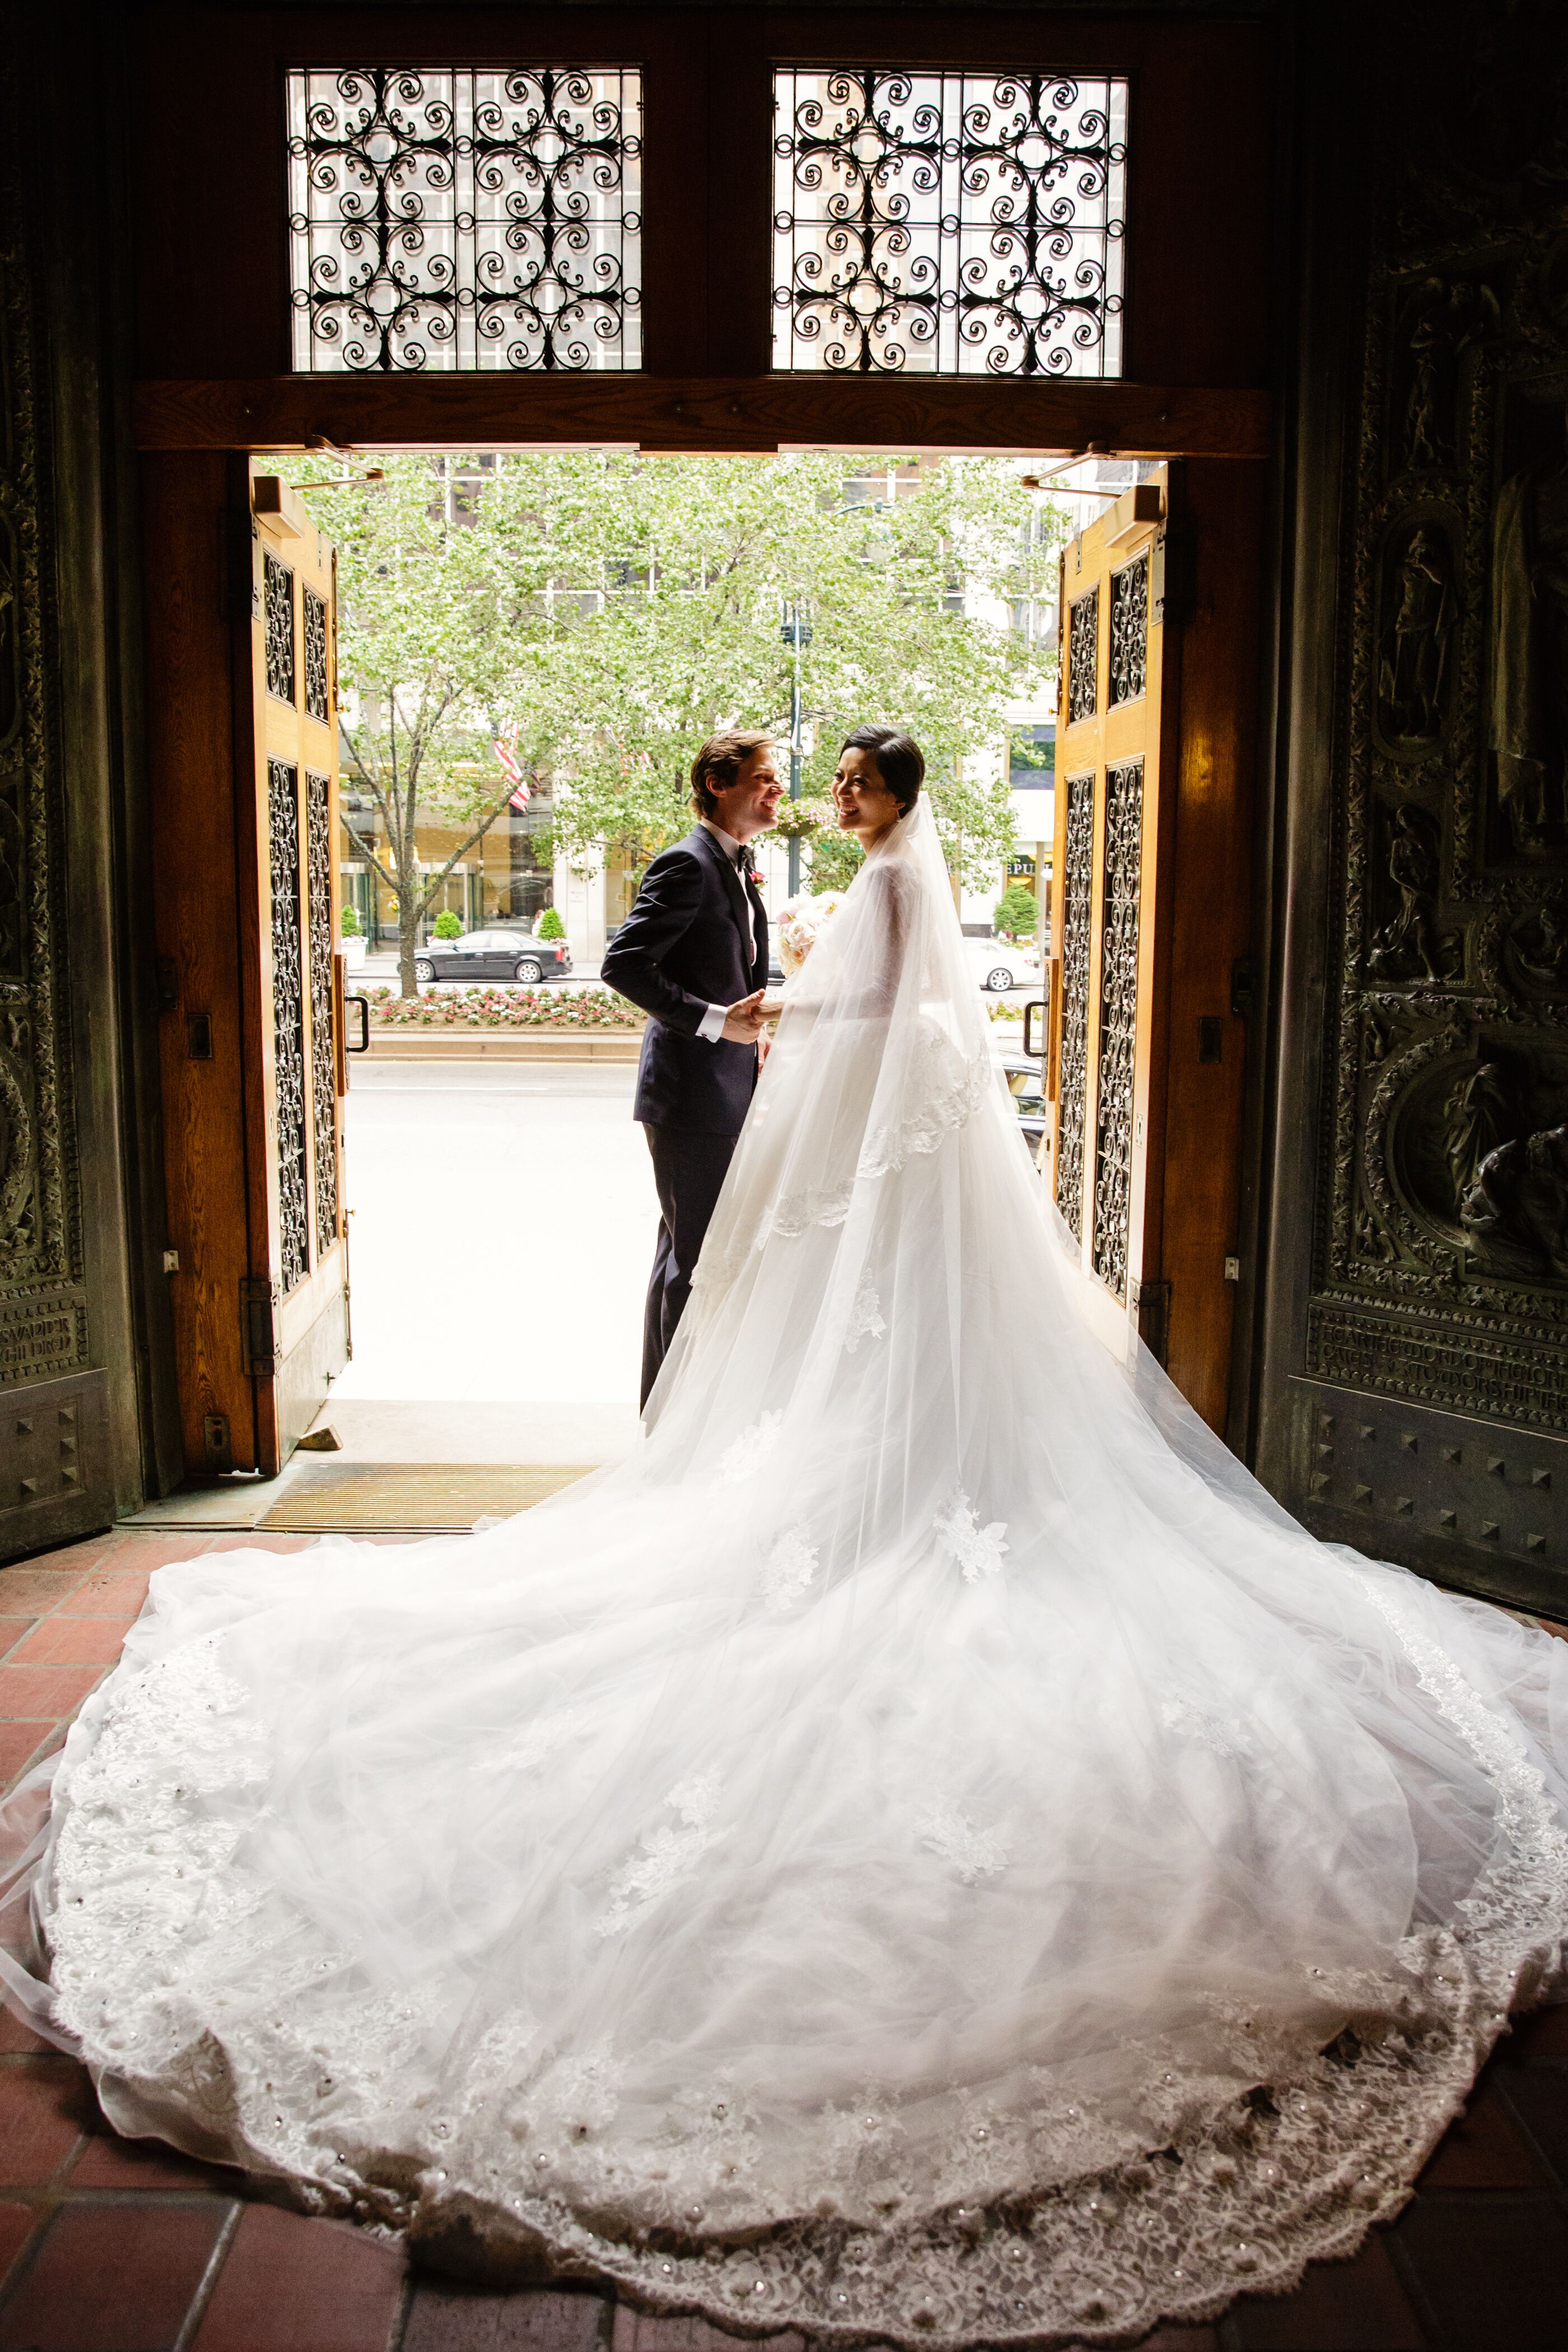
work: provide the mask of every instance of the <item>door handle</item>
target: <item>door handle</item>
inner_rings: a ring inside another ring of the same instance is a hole
[[[1046,1013],[1048,1010],[1048,1000],[1041,999],[1028,1002],[1024,1008],[1024,1032],[1023,1053],[1026,1059],[1043,1058],[1047,1048],[1044,1041],[1035,1041],[1032,1022],[1035,1013]]]
[[[360,1036],[357,1044],[345,1042],[345,1052],[358,1054],[368,1053],[370,1045],[370,1005],[368,996],[359,992],[346,992],[343,1000],[345,1008],[350,1005],[357,1007],[359,1012]]]

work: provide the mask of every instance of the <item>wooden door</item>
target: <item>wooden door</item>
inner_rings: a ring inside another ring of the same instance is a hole
[[[1194,461],[1167,465],[1118,499],[1064,551],[1047,1086],[1051,1116],[1043,1163],[1053,1195],[1079,1246],[1090,1318],[1120,1350],[1136,1329],[1203,1416],[1222,1432],[1230,1419],[1232,1344],[1240,1247],[1242,1129],[1250,997],[1251,784],[1256,726],[1261,467]]]
[[[148,717],[170,1301],[186,1475],[279,1470],[350,1353],[341,1102],[343,1087],[341,959],[337,956],[338,845],[333,554],[296,493],[242,457],[144,459]]]
[[[336,960],[339,857],[334,553],[297,491],[252,467],[250,607],[253,832],[240,848],[243,877],[248,847],[253,877],[255,992],[247,1064],[250,1265],[246,1286],[244,1341],[256,1402],[258,1467],[275,1473],[307,1429],[350,1352],[341,1101],[341,977]]]
[[[1162,1187],[1149,1179],[1160,1164],[1163,1135],[1162,982],[1168,952],[1160,898],[1163,758],[1177,687],[1166,671],[1163,608],[1152,593],[1160,533],[1168,521],[1168,468],[1149,480],[1128,490],[1064,551],[1053,881],[1049,1182],[1091,1280],[1090,1312],[1112,1344],[1122,1344],[1128,1319],[1163,1357],[1168,1292],[1160,1276]]]

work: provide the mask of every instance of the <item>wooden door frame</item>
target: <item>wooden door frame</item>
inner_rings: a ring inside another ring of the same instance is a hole
[[[1256,593],[1265,468],[1257,462],[1208,457],[1177,467],[1195,567],[1187,609],[1168,604],[1164,659],[1181,665],[1180,741],[1163,747],[1156,951],[1170,960],[1153,974],[1150,1019],[1166,1024],[1167,1048],[1152,1055],[1143,1108],[1162,1165],[1159,1277],[1172,1286],[1164,1357],[1173,1380],[1210,1423],[1223,1429],[1229,1390],[1236,1286],[1225,1265],[1238,1251],[1245,1030],[1231,979],[1250,948],[1250,832],[1262,600]],[[161,1025],[172,1238],[209,1315],[249,1275],[216,1229],[201,1154],[216,1145],[243,1169],[255,1219],[269,1176],[247,1141],[243,1087],[229,1090],[184,1055],[183,1022],[195,987],[254,1055],[267,1008],[260,1003],[258,942],[214,924],[221,901],[192,882],[187,841],[176,812],[198,796],[211,873],[224,824],[236,845],[239,792],[252,752],[247,584],[211,520],[210,499],[220,478],[229,503],[250,480],[250,449],[201,441],[190,420],[210,420],[221,403],[181,403],[178,448],[156,439],[145,451],[142,491],[149,567],[147,650],[159,954],[179,971],[179,994]],[[207,1367],[179,1285],[173,1296],[187,1466],[205,1465],[200,1391]],[[427,383],[372,384],[360,429],[376,417],[403,446],[441,446],[420,429],[432,414]],[[948,385],[942,404],[973,428],[937,448],[982,449],[992,386]],[[292,411],[293,434],[266,431],[267,447],[303,446],[299,404],[320,390],[317,379],[277,383],[263,408],[269,429]],[[555,415],[557,432],[530,431],[530,446],[582,446],[581,421],[553,384],[536,410]],[[655,446],[668,428],[658,387],[629,376],[620,392],[623,425],[638,422],[628,392],[640,389]],[[1198,1018],[1218,1014],[1226,1027],[1222,1063],[1202,1066],[1181,1045],[1194,1041]],[[234,845],[236,907],[257,906],[251,850]],[[254,1468],[276,1452],[258,1423],[244,1460],[237,1440],[233,1465]],[[1047,387],[1056,403],[1138,388],[1094,385]],[[229,569],[228,601],[244,593],[247,630],[218,618]],[[190,693],[205,662],[208,706],[191,732]],[[227,735],[226,782],[215,792],[209,751]],[[160,596],[157,576],[179,565],[179,593]],[[867,410],[889,415],[889,396],[878,386]],[[164,664],[178,677],[184,699],[164,691]],[[1168,567],[1167,598],[1187,593]],[[332,386],[346,396],[365,389],[351,380]],[[235,1350],[242,1354],[238,1312],[232,1314]]]

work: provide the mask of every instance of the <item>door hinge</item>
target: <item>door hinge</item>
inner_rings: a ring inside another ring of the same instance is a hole
[[[1196,542],[1193,526],[1186,518],[1173,517],[1156,537],[1152,552],[1150,572],[1151,623],[1157,626],[1182,626],[1192,621],[1196,610]]]
[[[1167,1365],[1171,1285],[1169,1281],[1142,1282],[1134,1280],[1131,1286],[1130,1306],[1139,1337],[1163,1369]]]
[[[280,1355],[278,1322],[279,1296],[277,1286],[267,1277],[243,1277],[240,1284],[240,1317],[243,1370],[247,1376],[275,1373],[279,1369]]]

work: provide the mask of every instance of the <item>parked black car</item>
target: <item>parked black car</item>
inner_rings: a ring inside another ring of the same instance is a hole
[[[542,940],[524,924],[500,922],[454,940],[431,939],[415,958],[416,979],[422,984],[438,980],[478,982],[503,980],[532,984],[567,976],[573,968],[568,941]]]

